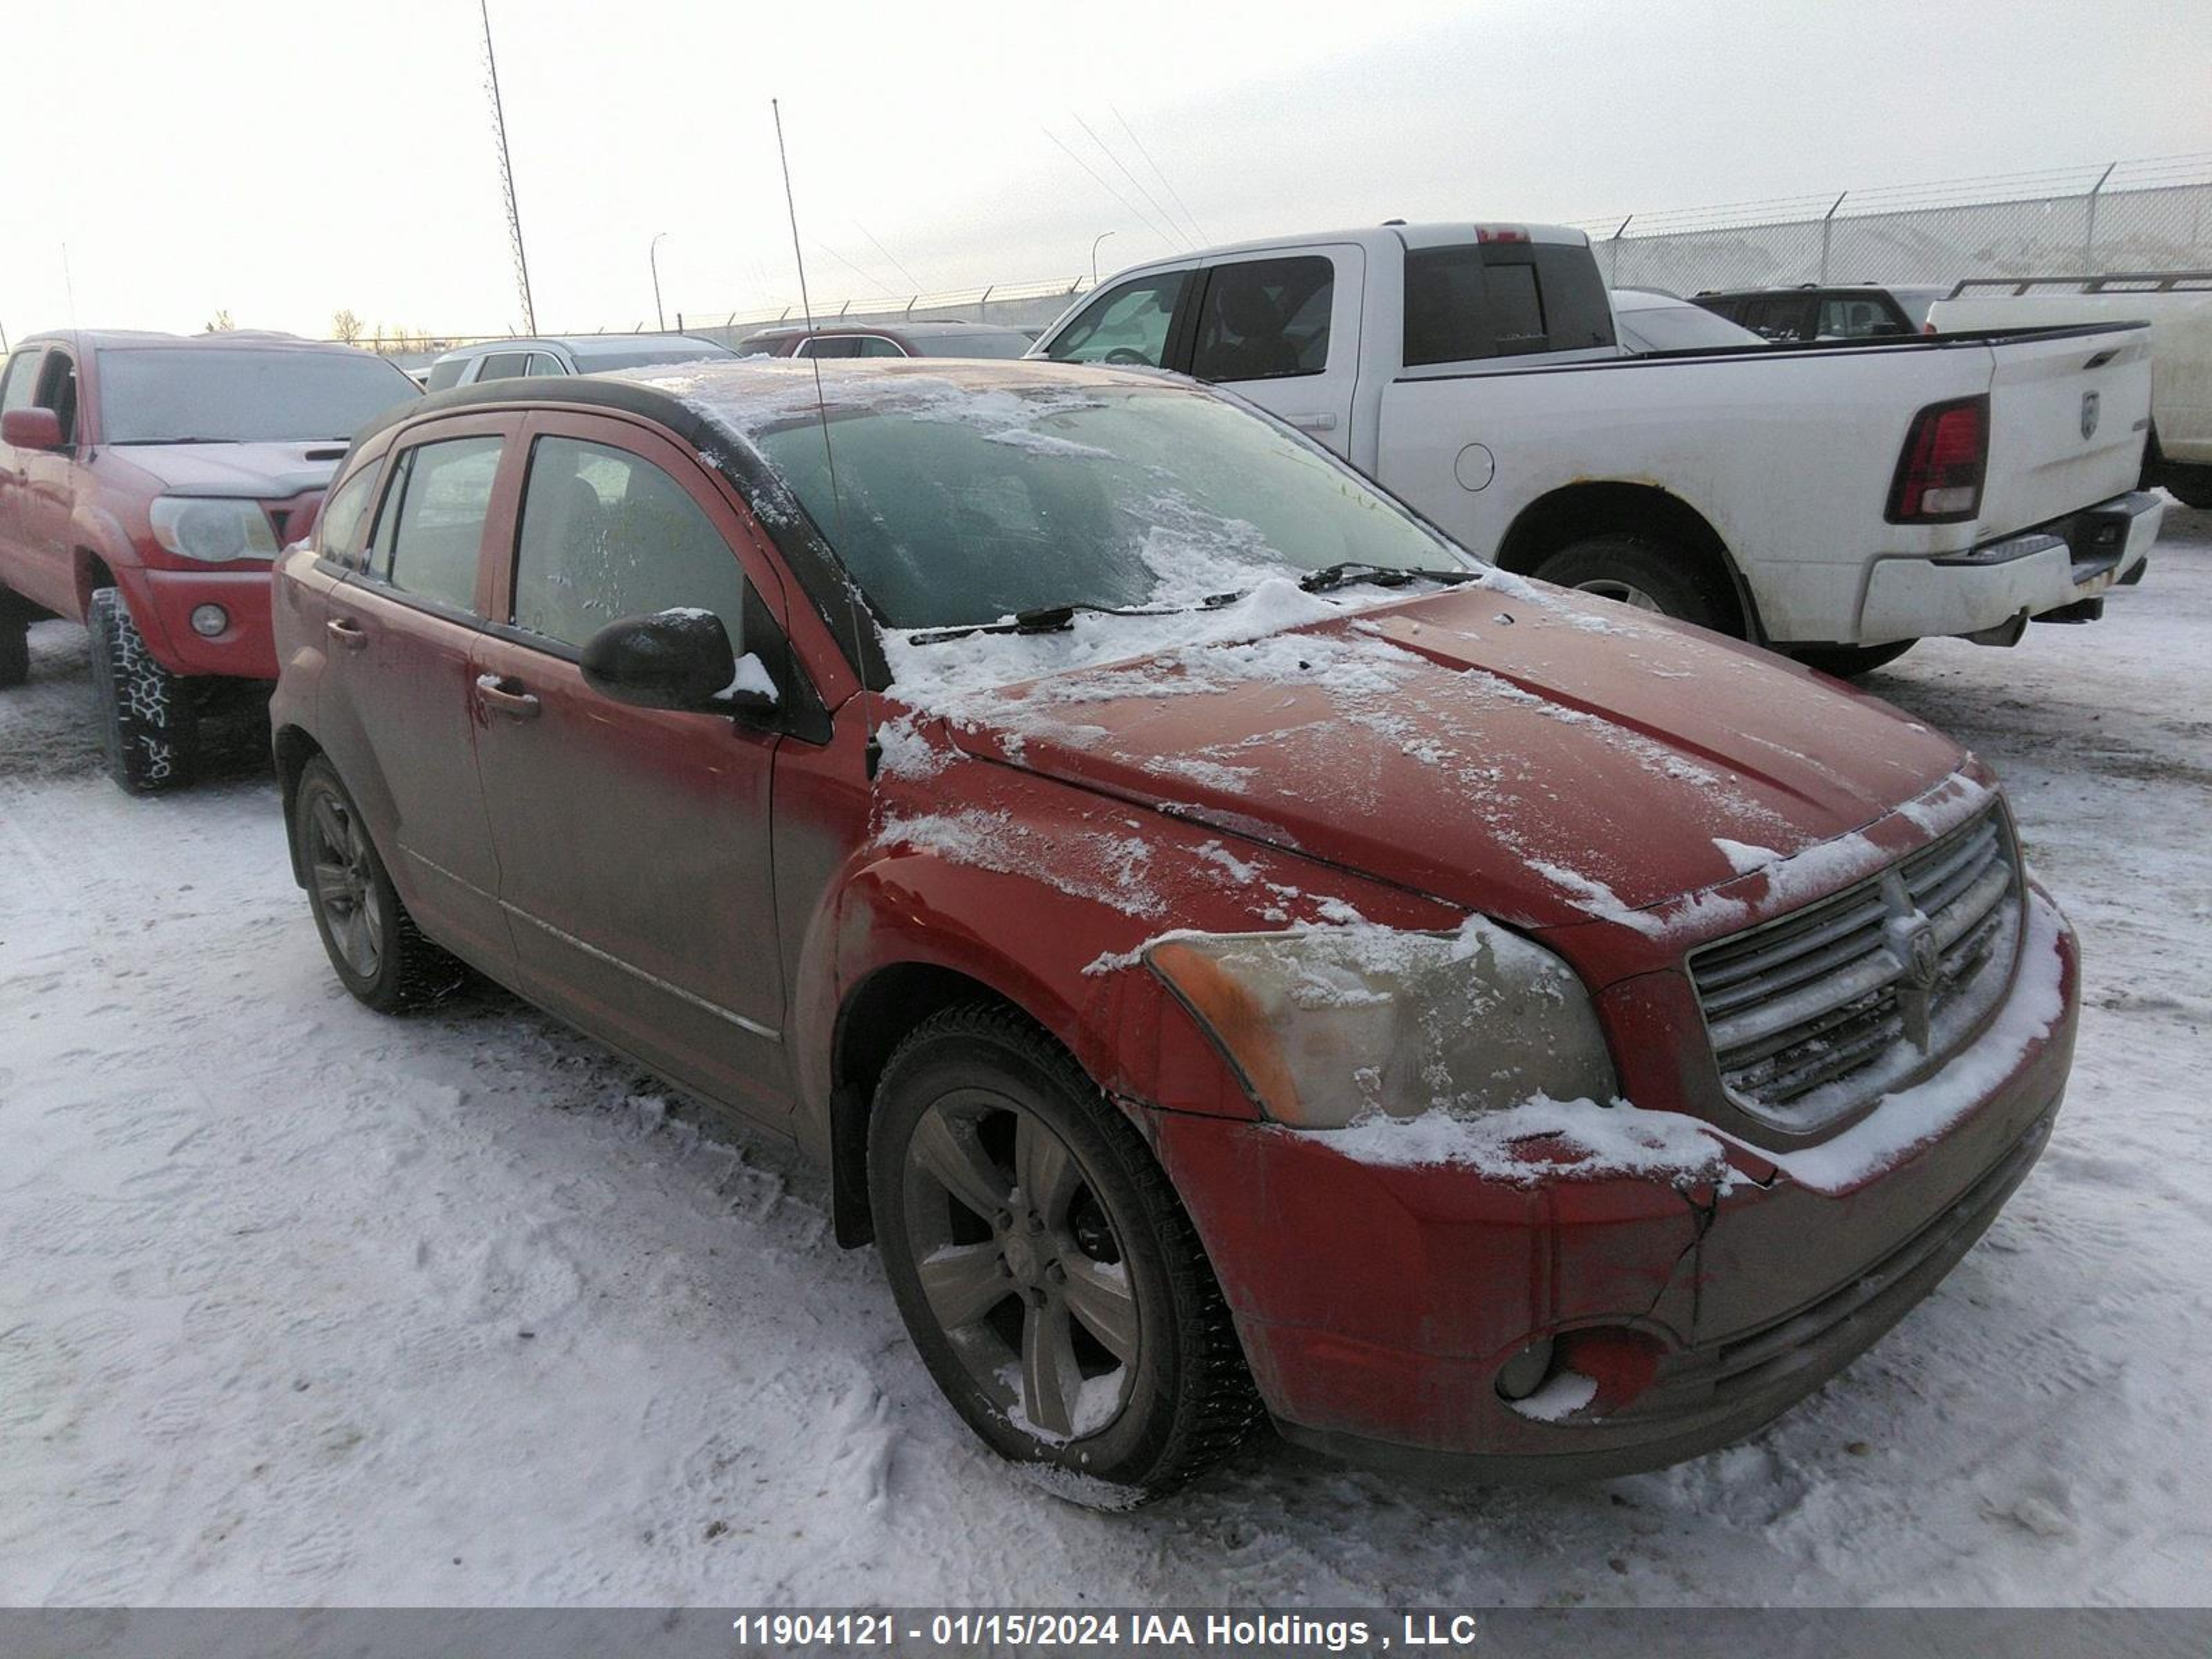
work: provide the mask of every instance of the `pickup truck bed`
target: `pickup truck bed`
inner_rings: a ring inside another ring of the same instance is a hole
[[[2163,511],[2159,497],[2136,491],[2149,422],[2150,374],[2145,331],[2125,324],[1622,355],[1602,283],[1581,232],[1540,226],[1394,226],[1273,240],[1135,268],[1084,299],[1041,337],[1035,355],[1068,360],[1152,363],[1224,385],[1342,454],[1474,550],[1507,567],[1643,605],[1850,671],[1887,659],[1922,636],[1953,635],[2008,645],[2033,617],[2087,621],[2113,584],[2140,579]]]

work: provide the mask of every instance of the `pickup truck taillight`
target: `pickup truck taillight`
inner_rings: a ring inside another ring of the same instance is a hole
[[[1937,524],[1971,520],[1978,515],[1986,467],[1989,427],[1989,400],[1986,394],[1927,406],[1915,416],[1900,455],[1886,515],[1892,523]]]

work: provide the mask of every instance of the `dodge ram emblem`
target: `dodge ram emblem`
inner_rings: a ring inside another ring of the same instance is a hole
[[[2099,425],[2100,416],[2100,394],[2096,391],[2083,393],[2081,403],[2080,422],[2081,435],[2086,441],[2093,437]]]

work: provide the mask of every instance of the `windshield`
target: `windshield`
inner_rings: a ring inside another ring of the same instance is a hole
[[[1634,308],[1624,306],[1617,311],[1616,320],[1621,343],[1633,352],[1639,353],[1766,344],[1763,337],[1693,304],[1681,303]]]
[[[1032,343],[1031,337],[1015,330],[967,332],[939,336],[915,335],[908,336],[913,349],[921,356],[985,359],[1018,359],[1024,356]]]
[[[400,368],[376,356],[338,351],[194,348],[104,350],[99,357],[101,428],[106,443],[122,445],[171,442],[343,441],[386,409],[422,395],[422,390]]]
[[[819,417],[791,414],[755,436],[884,620],[897,629],[961,627],[1055,607],[1164,608],[1194,605],[1273,577],[1298,578],[1346,563],[1396,570],[1475,568],[1469,560],[1330,455],[1218,397],[1171,386],[1031,385],[970,392],[944,381],[910,380],[874,408],[830,410],[836,495],[833,498]]]

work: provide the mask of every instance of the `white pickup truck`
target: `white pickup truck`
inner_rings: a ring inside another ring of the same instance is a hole
[[[1839,673],[1865,672],[1929,635],[2013,644],[2031,617],[2079,622],[2098,615],[2109,586],[2139,580],[2162,517],[2160,497],[2135,491],[2149,422],[2150,369],[2142,328],[2099,326],[1625,355],[1586,236],[1540,225],[1393,225],[1216,248],[1120,272],[1041,335],[1032,356],[1162,367],[1224,386],[1339,452],[1474,551],[1502,565],[1760,641]]]
[[[1928,326],[1936,331],[2138,320],[2148,323],[2153,375],[2152,428],[2143,471],[2144,485],[2162,485],[2188,507],[2212,509],[2212,270],[2114,274],[2088,277],[2015,277],[1972,279],[1959,283],[1930,313]]]

